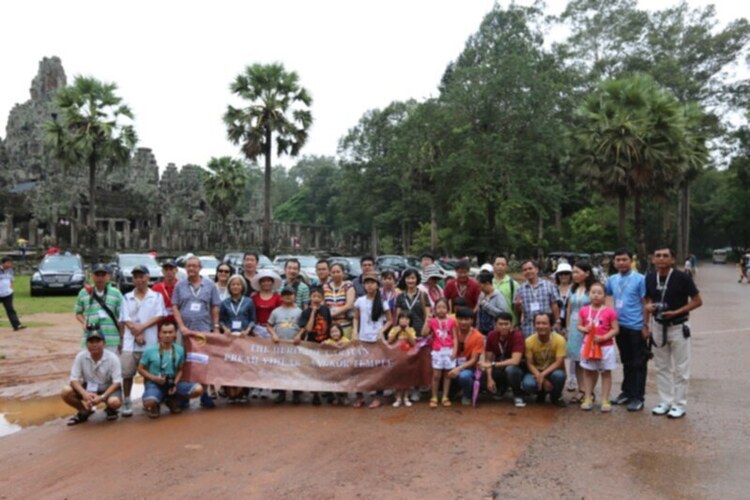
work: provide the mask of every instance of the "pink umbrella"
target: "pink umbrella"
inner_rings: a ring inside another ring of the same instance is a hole
[[[473,407],[476,407],[481,385],[481,377],[482,373],[479,368],[475,368],[474,374],[473,393],[472,399]]]

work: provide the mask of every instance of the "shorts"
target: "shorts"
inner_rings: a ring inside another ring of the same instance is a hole
[[[435,370],[450,370],[456,367],[456,360],[452,358],[453,348],[443,348],[439,350],[434,350],[431,352],[432,364],[432,368]]]
[[[143,395],[143,401],[152,400],[160,404],[160,403],[164,402],[167,397],[167,392],[164,387],[156,384],[147,380]],[[199,385],[191,382],[180,381],[177,385],[177,390],[175,396],[182,399],[188,399],[191,392]]]
[[[601,372],[615,370],[617,363],[616,350],[615,345],[602,346],[602,360],[588,360],[581,356],[580,365],[585,370]]]
[[[143,353],[142,351],[123,351],[120,355],[120,360],[123,378],[129,379],[134,377],[137,372],[137,367],[140,362],[141,357]]]

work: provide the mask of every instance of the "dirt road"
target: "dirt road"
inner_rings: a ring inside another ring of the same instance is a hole
[[[362,497],[505,498],[744,498],[750,483],[745,467],[750,453],[750,429],[745,412],[750,405],[750,364],[744,359],[750,350],[750,328],[743,319],[750,303],[750,286],[736,284],[734,268],[705,264],[697,279],[706,305],[693,315],[693,358],[688,417],[677,421],[651,416],[648,410],[657,402],[652,376],[648,383],[646,411],[634,415],[618,408],[611,416],[535,405],[516,411],[508,401],[488,403],[475,410],[459,408],[431,410],[423,403],[411,409],[356,410],[351,408],[275,406],[257,402],[247,407],[221,407],[211,411],[190,410],[187,414],[150,421],[140,415],[113,423],[102,422],[100,415],[88,424],[69,429],[59,420],[0,439],[0,498],[89,496],[115,498],[207,497],[340,498]],[[0,368],[0,390],[7,386],[4,368]]]

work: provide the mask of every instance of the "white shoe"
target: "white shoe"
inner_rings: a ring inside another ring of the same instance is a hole
[[[652,414],[657,416],[661,416],[665,415],[670,412],[671,408],[671,405],[664,403],[660,403],[659,405],[652,409]]]
[[[682,407],[678,406],[673,406],[667,414],[668,418],[674,419],[681,418],[685,416],[686,412]]]
[[[407,398],[405,398],[404,401],[404,406],[406,407],[410,407],[412,406],[412,402]]]
[[[514,400],[514,406],[517,408],[521,408],[526,407],[526,403],[524,399],[521,397],[515,397]]]
[[[123,417],[130,417],[133,415],[132,402],[130,398],[125,398],[123,405],[123,407],[121,413]]]
[[[400,407],[402,403],[401,399],[397,399],[392,405],[395,409],[396,408]]]
[[[273,391],[269,389],[264,389],[260,391],[260,395],[261,399],[271,399],[273,396]]]
[[[411,391],[410,398],[412,402],[419,402],[421,398],[421,394],[419,390],[420,389],[415,389]]]

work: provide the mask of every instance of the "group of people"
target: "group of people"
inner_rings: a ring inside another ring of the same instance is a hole
[[[80,291],[74,311],[85,332],[85,347],[76,358],[63,399],[78,410],[69,425],[85,422],[100,402],[105,404],[108,419],[133,415],[132,386],[136,372],[144,378],[143,409],[148,416],[157,419],[163,402],[172,413],[178,413],[195,397],[203,408],[213,408],[218,397],[238,404],[263,393],[248,387],[211,387],[183,380],[184,351],[180,336],[193,333],[239,336],[252,335],[278,342],[316,342],[340,347],[381,342],[409,349],[422,337],[430,344],[433,373],[432,386],[393,391],[393,407],[410,406],[429,391],[429,407],[450,406],[459,398],[463,405],[476,404],[478,386],[500,399],[510,389],[515,406],[524,407],[529,397],[567,407],[563,394],[566,384],[583,411],[594,409],[596,380],[602,375],[599,408],[604,413],[621,404],[631,411],[643,410],[648,359],[653,355],[656,364],[659,401],[652,414],[680,418],[686,414],[690,353],[689,312],[703,303],[691,276],[674,268],[675,255],[667,246],[654,251],[655,272],[644,276],[633,269],[633,255],[625,248],[615,252],[616,273],[604,284],[597,282],[587,262],[560,263],[551,281],[541,277],[535,260],[522,262],[523,284],[508,275],[508,259],[499,255],[472,279],[468,262],[459,262],[454,279],[448,279],[431,254],[421,256],[421,269],[376,272],[373,257],[361,258],[362,275],[347,281],[343,265],[319,260],[313,280],[303,280],[297,259],[286,261],[283,279],[272,270],[258,269],[258,254],[246,252],[241,271],[235,274],[228,264],[218,265],[215,282],[201,276],[201,260],[191,257],[184,264],[188,279],[177,281],[174,261],[163,262],[163,281],[149,289],[147,267],[133,269],[134,290],[124,295],[109,283],[109,268],[103,264],[93,266],[93,284]],[[385,403],[382,389],[366,398],[364,393],[352,395],[352,406],[376,408]],[[624,372],[620,395],[610,400],[611,373],[616,367],[618,349]],[[312,404],[344,404],[348,395],[312,393]],[[274,391],[276,403],[286,402],[287,391]],[[301,403],[302,392],[292,391],[292,403]]]

